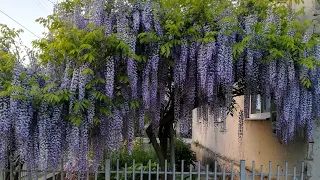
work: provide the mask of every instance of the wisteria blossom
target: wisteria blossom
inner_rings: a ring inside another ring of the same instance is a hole
[[[51,26],[72,29],[73,34],[65,38],[63,33],[52,28],[45,42],[49,43],[63,35],[62,41],[51,44],[50,49],[39,57],[32,56],[31,66],[24,66],[18,58],[13,60],[12,69],[4,73],[0,68],[0,79],[7,77],[8,83],[0,83],[0,170],[8,165],[7,160],[9,155],[19,156],[20,163],[26,163],[33,173],[49,167],[57,171],[62,161],[66,172],[78,171],[80,180],[85,171],[90,170],[98,171],[105,153],[110,153],[125,147],[131,154],[135,136],[156,135],[163,133],[172,125],[180,124],[179,128],[181,135],[185,137],[191,135],[193,109],[197,109],[198,117],[204,120],[204,129],[208,130],[209,124],[219,125],[222,132],[226,131],[227,116],[234,110],[236,96],[243,96],[242,109],[238,110],[239,124],[238,136],[242,140],[244,119],[249,117],[251,97],[258,94],[271,99],[277,109],[276,132],[280,141],[285,144],[293,140],[296,134],[305,134],[305,138],[311,140],[314,120],[320,117],[320,70],[318,66],[311,68],[300,62],[301,58],[306,61],[320,62],[320,41],[310,28],[306,28],[302,33],[293,28],[282,28],[286,24],[294,25],[293,15],[280,16],[271,10],[267,10],[265,19],[250,11],[242,17],[234,17],[231,6],[206,22],[186,22],[180,24],[170,17],[171,10],[161,11],[161,5],[153,1],[137,1],[133,4],[121,1],[87,0],[73,7],[69,5],[54,7],[58,20]],[[280,50],[284,45],[267,48],[269,42],[280,37],[298,41],[299,50],[300,56]],[[263,36],[274,32],[275,37]],[[281,23],[283,16],[287,23]],[[57,50],[56,46],[63,47]]]

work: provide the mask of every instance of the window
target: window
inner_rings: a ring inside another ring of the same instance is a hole
[[[250,112],[249,119],[256,120],[263,120],[269,118],[271,118],[270,117],[271,100],[269,96],[263,95],[257,94],[259,95],[252,95],[250,98]]]

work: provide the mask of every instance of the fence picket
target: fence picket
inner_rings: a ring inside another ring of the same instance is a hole
[[[225,180],[226,176],[225,168],[225,164],[223,164],[223,172],[222,177],[223,175],[223,180]]]
[[[214,180],[217,180],[217,161],[214,161]]]
[[[132,173],[132,180],[135,180],[135,160],[133,160],[133,164]]]
[[[280,178],[280,166],[278,164],[277,169],[277,180],[281,179]]]
[[[285,180],[289,179],[288,178],[288,162],[285,162]]]
[[[47,178],[47,170],[44,171],[45,175],[44,176],[46,180]]]
[[[116,175],[116,179],[119,180],[119,160],[117,160],[117,166]]]
[[[140,172],[140,180],[143,180],[143,164],[141,162],[141,166],[139,167],[141,167]]]
[[[245,160],[241,160],[240,163],[240,180],[246,180],[246,173],[245,164]]]
[[[272,164],[270,160],[269,163],[269,167],[268,180],[271,180],[272,176]]]
[[[127,163],[125,163],[125,167],[124,176],[125,180],[127,180]]]
[[[303,180],[304,178],[304,174],[305,164],[303,160],[301,164],[301,169],[300,180]]]
[[[263,165],[261,165],[260,172],[260,180],[263,180]]]
[[[110,180],[110,170],[111,166],[110,163],[111,165],[110,159],[107,159],[105,163],[105,180]],[[119,163],[119,161],[116,162]],[[119,165],[118,163],[117,165]]]
[[[255,161],[252,161],[252,180],[256,179],[255,178]]]
[[[90,180],[89,179],[90,174],[89,169],[86,174],[86,180]]]
[[[201,174],[200,170],[201,172],[200,165],[200,161],[198,161],[198,169],[197,167],[198,171],[197,172],[198,176],[198,180],[202,179],[201,178]]]
[[[234,180],[234,161],[232,161],[231,168],[231,180]]]
[[[38,172],[38,171],[34,172],[36,173],[36,180],[40,179],[39,178],[39,174],[42,174]],[[22,169],[23,169],[23,168],[22,167]],[[22,173],[23,175],[23,172]]]
[[[165,164],[164,175],[164,180],[167,180],[167,160],[165,160]]]
[[[176,169],[176,165],[174,164],[173,163],[172,173],[173,173],[172,177],[174,177],[171,179],[175,180],[176,171],[175,173]]]
[[[156,176],[156,180],[159,180],[159,164],[157,164],[157,169]]]
[[[184,160],[182,160],[181,165],[181,180],[185,179],[184,178]]]
[[[148,180],[151,180],[151,160],[150,159],[148,165],[149,163],[149,167],[148,170],[149,168],[148,175]]]
[[[293,169],[293,179],[296,180],[296,166],[294,166]]]
[[[21,180],[21,165],[19,163],[18,170],[18,180]]]
[[[206,165],[206,180],[209,180],[209,165]]]

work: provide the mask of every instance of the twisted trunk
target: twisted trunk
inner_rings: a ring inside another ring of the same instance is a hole
[[[172,127],[174,120],[173,108],[171,108],[166,114],[162,119],[161,117],[160,123],[158,136],[156,136],[152,130],[152,124],[149,125],[146,131],[152,145],[158,157],[159,163],[161,169],[164,170],[165,166],[165,161],[167,158],[168,142],[168,138],[173,139],[173,132],[171,135],[170,131],[170,127]],[[172,147],[170,145],[170,151],[171,155],[173,153],[174,155],[174,150],[175,149],[171,150]],[[157,137],[158,137],[160,141],[158,144]]]

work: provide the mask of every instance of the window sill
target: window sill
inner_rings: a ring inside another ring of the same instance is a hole
[[[251,114],[249,116],[249,118],[244,119],[246,120],[266,120],[270,119],[271,115],[270,112],[265,113],[253,114]]]

